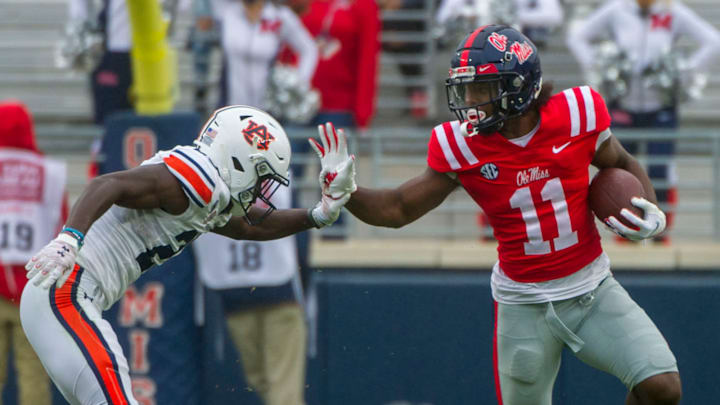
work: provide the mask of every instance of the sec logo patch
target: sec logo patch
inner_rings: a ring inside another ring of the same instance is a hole
[[[492,163],[486,163],[481,167],[480,172],[483,177],[489,180],[494,180],[498,177],[499,171],[496,165]]]

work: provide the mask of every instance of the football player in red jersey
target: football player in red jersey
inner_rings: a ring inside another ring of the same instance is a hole
[[[532,42],[513,28],[491,25],[476,29],[461,42],[451,62],[450,75],[446,82],[449,107],[459,119],[439,125],[431,132],[426,171],[394,189],[357,189],[345,207],[362,221],[377,226],[402,227],[438,206],[453,191],[462,186],[488,215],[499,245],[499,259],[492,272],[491,285],[496,307],[495,340],[495,379],[499,404],[550,405],[553,385],[559,369],[562,349],[566,346],[583,362],[618,377],[629,389],[625,404],[677,404],[682,394],[676,359],[658,328],[612,275],[608,256],[604,253],[588,202],[589,166],[622,168],[634,174],[642,183],[648,199],[634,198],[632,203],[643,210],[642,218],[624,209],[622,215],[637,228],[629,228],[613,217],[607,225],[627,238],[636,240],[654,237],[665,228],[665,214],[655,205],[655,193],[645,171],[609,131],[610,119],[603,97],[587,86],[575,87],[553,95],[551,86],[543,85],[537,49]],[[329,124],[319,128],[323,145],[311,141],[321,158],[324,171],[338,175],[323,177],[325,193],[345,189],[354,172],[353,158],[346,155],[344,135]]]

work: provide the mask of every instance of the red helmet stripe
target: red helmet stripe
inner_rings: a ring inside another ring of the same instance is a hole
[[[464,44],[463,47],[467,48],[471,47],[474,41],[478,34],[484,30],[489,25],[484,25],[475,30],[468,38]]]
[[[468,65],[470,51],[468,50],[466,50],[462,52],[460,59],[460,66],[463,67]]]

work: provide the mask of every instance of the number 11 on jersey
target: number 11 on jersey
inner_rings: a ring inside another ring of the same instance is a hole
[[[525,224],[528,241],[524,243],[524,250],[526,255],[539,255],[551,253],[550,241],[544,240],[540,223],[532,197],[530,187],[523,187],[516,190],[509,200],[511,207],[520,209]],[[568,206],[560,178],[553,178],[545,183],[541,191],[542,201],[551,201],[558,229],[558,236],[552,240],[555,252],[575,245],[578,241],[577,231],[573,231],[568,210]]]

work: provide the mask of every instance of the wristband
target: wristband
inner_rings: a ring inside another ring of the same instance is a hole
[[[65,233],[70,235],[76,239],[78,246],[78,250],[83,246],[84,242],[84,234],[80,231],[74,228],[68,227],[64,227],[61,231],[61,233]]]
[[[320,226],[314,218],[312,212],[314,208],[310,208],[307,210],[307,214],[308,220],[313,227],[317,229],[321,229],[323,227],[321,226]]]
[[[57,236],[56,240],[66,243],[70,245],[78,251],[79,251],[80,247],[81,246],[76,238],[71,234],[66,232],[62,232]]]

